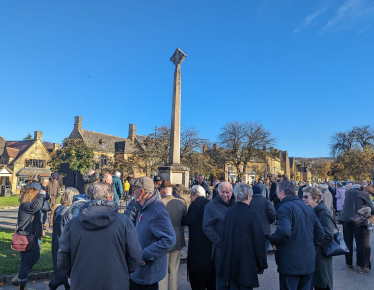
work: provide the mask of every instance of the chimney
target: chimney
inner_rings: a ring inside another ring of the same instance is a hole
[[[129,124],[129,128],[128,139],[129,139],[133,142],[135,141],[136,131],[136,125],[134,124]]]
[[[263,151],[266,151],[267,147],[266,149],[266,146],[263,146]]]
[[[213,144],[213,149],[216,149],[214,150],[218,149],[218,144],[216,143]]]
[[[42,136],[43,132],[39,131],[34,131],[34,141],[39,140],[37,139],[42,140]]]
[[[204,154],[208,149],[208,148],[207,144],[203,144],[202,150]]]
[[[74,126],[74,130],[81,130],[82,128],[82,118],[84,117],[76,116],[75,119]]]
[[[57,143],[53,143],[53,152],[54,152],[61,149],[61,144]]]
[[[270,152],[273,153],[274,151],[274,147],[270,147]]]

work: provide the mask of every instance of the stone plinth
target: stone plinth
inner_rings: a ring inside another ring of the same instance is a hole
[[[163,180],[170,180],[170,181],[173,185],[178,184],[182,184],[186,187],[188,188],[189,184],[189,168],[183,166],[179,164],[176,164],[172,165],[167,165],[159,167],[158,168],[158,175],[162,177]]]

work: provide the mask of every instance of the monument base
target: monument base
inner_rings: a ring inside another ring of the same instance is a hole
[[[189,168],[183,166],[179,164],[170,164],[172,165],[167,165],[158,167],[158,175],[164,180],[170,180],[170,181],[173,185],[178,184],[182,184],[186,187],[188,188],[189,186]]]

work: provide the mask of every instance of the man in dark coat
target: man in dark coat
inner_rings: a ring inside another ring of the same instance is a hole
[[[192,182],[191,187],[195,185],[199,185],[203,187],[206,192],[206,193],[208,200],[211,200],[212,198],[212,193],[210,187],[206,181],[204,180],[204,176],[200,174],[199,174],[194,182]]]
[[[295,187],[291,181],[285,180],[280,183],[277,187],[277,194],[281,202],[277,212],[277,228],[274,234],[269,237],[271,243],[275,251],[275,256],[278,267],[280,285],[280,289],[299,290],[308,290],[312,289],[313,284],[313,273],[315,269],[315,260],[316,254],[315,247],[322,244],[325,236],[324,231],[313,209],[303,203],[297,195],[296,197]]]
[[[299,188],[298,189],[298,196],[302,201],[303,197],[303,191],[302,189],[308,185],[304,185],[304,184],[301,180],[298,184]]]
[[[264,182],[262,178],[258,179],[258,183],[253,186],[255,186],[259,187],[261,191],[262,196],[267,199],[269,199],[269,194],[267,186],[262,182]]]
[[[141,248],[135,228],[132,222],[126,217],[118,213],[118,205],[112,202],[113,198],[113,191],[110,184],[100,182],[94,184],[90,201],[83,205],[78,216],[69,221],[66,225],[62,233],[60,240],[60,247],[57,258],[57,265],[61,272],[71,278],[71,288],[76,290],[97,289],[129,289],[129,274],[135,271],[141,263]]]
[[[87,195],[88,188],[93,184],[99,181],[100,177],[100,176],[99,172],[95,171],[91,169],[92,170],[88,170],[83,179],[84,183],[84,193],[86,193]]]
[[[114,198],[113,197],[113,202],[119,203],[121,198],[122,198],[124,189],[123,186],[122,182],[120,178],[121,177],[121,173],[117,171],[116,171],[112,177],[113,194]]]
[[[234,189],[234,194],[237,201],[236,205],[228,209],[225,216],[224,220],[222,264],[219,270],[219,274],[225,277],[226,280],[229,281],[230,287],[237,289],[253,289],[253,287],[259,287],[257,272],[262,273],[264,269],[268,269],[266,252],[264,247],[265,243],[264,235],[262,229],[259,215],[248,206],[251,201],[252,190],[250,186],[245,184],[237,184]]]
[[[270,225],[275,221],[276,213],[274,206],[270,202],[270,201],[262,196],[260,187],[253,186],[253,194],[252,199],[250,204],[250,208],[258,214],[260,218],[260,223],[264,233],[265,237],[265,249],[268,250],[270,243],[269,236],[271,233],[271,229]]]
[[[277,184],[281,181],[278,179],[272,183],[270,189],[270,201],[273,202],[274,207],[277,211],[278,206],[280,202],[276,192]]]
[[[329,181],[328,184],[328,189],[330,192],[332,196],[333,200],[333,207],[335,210],[336,213],[337,209],[337,205],[336,190],[335,185],[333,181]]]
[[[223,245],[222,242],[224,221],[224,217],[226,213],[227,209],[235,205],[236,201],[234,195],[232,194],[233,190],[232,186],[229,182],[224,182],[219,185],[218,189],[219,193],[215,199],[205,206],[203,221],[203,228],[204,232],[208,238],[212,241],[213,245],[212,250],[212,257],[215,261],[215,266],[218,270],[222,261],[222,249]],[[225,289],[227,285],[227,280],[222,276],[217,273],[216,278],[216,286],[217,290]]]
[[[357,227],[351,223],[350,218],[361,209],[365,206],[369,207],[373,216],[374,214],[374,208],[369,196],[374,195],[374,189],[370,186],[366,186],[364,190],[356,189],[350,189],[345,192],[345,196],[344,205],[339,219],[343,222],[343,234],[345,242],[350,252],[345,255],[346,263],[348,269],[353,269],[353,239],[355,239],[357,248],[356,253],[358,272],[363,273],[367,273],[371,265],[370,260],[370,246],[368,238],[371,235],[366,226]]]
[[[192,290],[198,290],[202,289],[215,290],[216,286],[215,280],[216,274],[214,263],[211,258],[212,252],[212,243],[205,234],[202,227],[204,211],[205,206],[210,202],[205,197],[205,191],[200,185],[196,185],[191,188],[191,204],[188,210],[187,216],[183,217],[182,221],[182,225],[189,227],[189,240],[188,244],[187,267]]]

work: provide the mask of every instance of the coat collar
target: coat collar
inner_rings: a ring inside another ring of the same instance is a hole
[[[217,199],[217,201],[226,207],[230,207],[236,204],[236,200],[234,194],[232,194],[232,196],[229,202],[227,203],[225,203],[220,197],[218,193],[216,197]]]
[[[280,205],[287,202],[290,202],[298,200],[300,201],[300,198],[299,197],[295,195],[290,195],[292,196],[287,196],[281,201]]]

